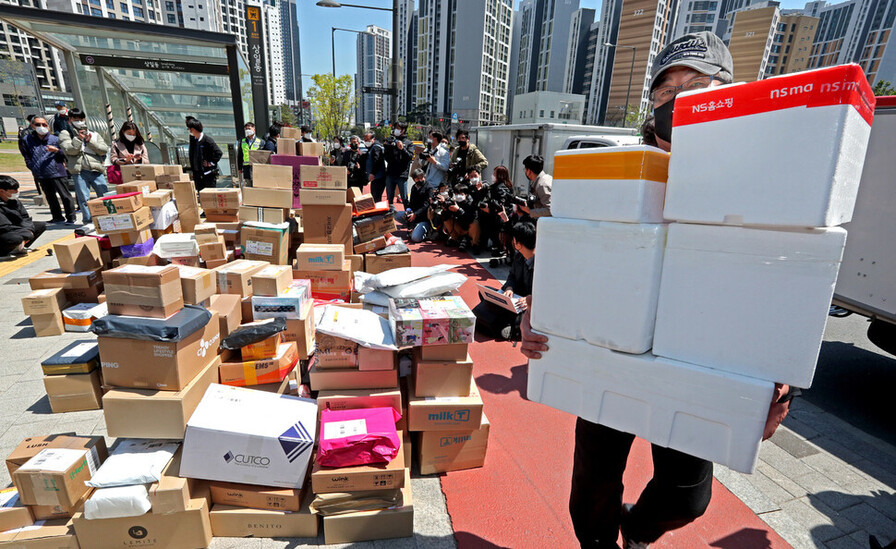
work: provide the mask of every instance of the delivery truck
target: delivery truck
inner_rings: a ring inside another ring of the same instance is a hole
[[[509,169],[515,192],[519,195],[528,194],[528,184],[521,161],[533,153],[542,156],[545,161],[544,171],[549,174],[553,173],[554,152],[568,148],[588,148],[602,146],[634,145],[640,142],[639,129],[633,128],[581,125],[547,124],[516,124],[514,125],[487,126],[470,129],[471,140],[485,155],[489,163],[489,169],[484,175],[487,180],[491,179],[491,171],[495,166],[504,165]]]
[[[893,154],[893,145],[896,141],[896,96],[878,98],[861,181],[851,223],[844,224],[848,235],[833,301],[835,306],[870,318],[869,339],[883,349],[891,353],[896,352],[896,262],[896,158]]]

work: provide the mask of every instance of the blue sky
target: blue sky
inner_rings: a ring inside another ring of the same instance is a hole
[[[367,25],[374,25],[391,30],[391,13],[355,8],[324,8],[316,6],[316,0],[297,0],[300,32],[302,72],[307,74],[326,73],[332,71],[331,42],[331,27],[339,27],[363,31]],[[338,31],[335,33],[336,67],[337,74],[354,74],[356,65],[356,34]],[[349,0],[348,3],[371,6],[391,7],[391,0]],[[803,8],[805,0],[782,0],[781,4],[783,8]],[[580,7],[594,8],[599,11],[601,0],[580,0]],[[310,80],[306,77],[304,83],[307,88]]]

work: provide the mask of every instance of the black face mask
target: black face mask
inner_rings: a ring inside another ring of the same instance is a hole
[[[666,103],[661,106],[654,109],[655,125],[656,136],[670,143],[671,143],[672,121],[673,116],[674,100]]]
[[[358,148],[358,144],[356,143],[352,143],[351,142],[350,147],[353,150],[357,150]]]
[[[468,142],[466,141],[458,141],[458,145],[462,148],[466,148],[468,144]]]

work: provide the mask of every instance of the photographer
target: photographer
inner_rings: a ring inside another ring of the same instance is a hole
[[[449,247],[457,246],[459,250],[465,251],[469,248],[472,254],[477,255],[480,251],[480,227],[477,220],[477,205],[474,201],[471,193],[471,189],[467,184],[461,183],[455,189],[453,200],[447,200],[447,209],[450,213],[450,219],[446,219],[444,223],[446,231],[449,236],[447,243]]]
[[[366,171],[368,175],[368,181],[371,186],[371,194],[376,202],[381,201],[383,193],[385,189],[385,153],[383,145],[377,142],[375,134],[371,132],[364,133],[364,143],[367,150],[366,157]]]
[[[86,204],[90,197],[90,187],[94,190],[98,198],[104,196],[108,190],[105,173],[105,163],[109,147],[100,135],[87,129],[86,114],[78,108],[69,110],[69,128],[61,131],[59,136],[60,147],[66,156],[68,172],[73,175],[76,199],[82,215],[83,224],[91,223],[91,216]]]
[[[429,136],[429,145],[428,149],[420,154],[421,161],[425,162],[426,168],[426,180],[427,184],[433,191],[437,190],[445,179],[449,166],[450,154],[446,146],[442,145],[442,141],[444,137],[441,133],[433,131]]]
[[[361,189],[367,184],[366,168],[365,170],[366,160],[365,156],[360,150],[360,139],[354,135],[349,138],[349,147],[342,152],[341,159],[341,165],[346,167],[348,172],[347,181],[349,186]]]
[[[404,222],[411,232],[410,239],[414,242],[422,242],[427,236],[430,226],[427,216],[431,204],[433,191],[431,187],[427,184],[423,170],[417,169],[412,172],[414,184],[411,189],[409,201],[404,204],[405,210],[396,213],[396,220]]]
[[[523,165],[525,169],[525,174],[530,183],[529,193],[534,197],[531,204],[523,204],[517,206],[520,210],[535,219],[540,217],[551,216],[551,204],[552,176],[543,172],[544,162],[543,157],[536,155],[530,155],[523,160]]]
[[[410,166],[413,158],[413,144],[406,136],[407,123],[396,122],[393,126],[393,134],[385,143],[385,159],[387,163],[385,186],[388,204],[391,209],[394,200],[396,186],[398,189],[400,198],[403,205],[407,204],[407,192],[406,188]]]
[[[488,162],[483,153],[474,145],[469,142],[469,132],[460,128],[456,133],[456,138],[458,145],[456,149],[452,152],[449,164],[453,170],[458,180],[472,168],[476,168],[481,173],[487,168]]]
[[[487,244],[487,240],[491,240],[491,255],[496,258],[504,255],[506,251],[510,255],[510,250],[506,250],[511,245],[508,235],[511,225],[510,215],[512,215],[513,201],[512,181],[510,180],[509,171],[504,165],[494,167],[492,184],[488,186],[488,192],[485,207],[480,208],[479,220],[482,233],[482,244]]]

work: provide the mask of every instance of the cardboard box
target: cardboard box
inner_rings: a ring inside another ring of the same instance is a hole
[[[67,374],[44,376],[44,384],[53,413],[100,409],[102,393],[100,387],[101,383],[98,369],[86,374]]]
[[[39,315],[32,315],[31,320],[33,328],[37,337],[41,337],[62,335],[65,332],[64,321],[61,311],[60,313],[55,313]]]
[[[34,519],[29,508],[24,506],[19,499],[17,489],[13,488],[0,489],[0,532],[29,526],[34,523]]]
[[[240,221],[245,222],[261,222],[275,224],[280,224],[289,220],[289,210],[284,208],[275,208],[255,206],[241,206],[238,215]]]
[[[58,269],[45,271],[29,278],[29,283],[32,290],[52,288],[75,289],[88,289],[93,287],[102,286],[102,280],[99,268],[75,273],[65,273]]]
[[[174,266],[154,266],[126,265],[103,273],[109,314],[118,315],[127,315],[158,318],[166,318],[183,308],[184,303],[179,269]]]
[[[159,480],[149,485],[148,494],[153,514],[162,514],[183,512],[189,509],[192,500],[202,498],[210,500],[210,491],[207,481],[180,477],[180,467],[182,455],[182,448],[178,448],[171,460],[163,470]]]
[[[477,387],[472,379],[468,396],[444,397],[426,397],[415,395],[409,396],[408,413],[409,431],[447,431],[470,430],[478,428],[481,424],[483,403]]]
[[[317,405],[291,396],[275,395],[249,389],[213,384],[208,390],[188,423],[185,437],[181,473],[185,477],[287,488],[301,488],[304,484],[314,442],[317,423]]]
[[[350,298],[353,281],[351,269],[351,261],[345,260],[342,265],[342,270],[293,270],[293,279],[306,279],[310,281],[312,294],[315,297],[321,299],[345,299],[346,301]]]
[[[427,431],[420,433],[417,449],[418,461],[420,465],[420,473],[424,475],[482,467],[487,453],[489,431],[490,425],[484,413],[481,426],[477,430],[467,431]]]
[[[275,538],[315,538],[318,534],[318,515],[310,513],[306,504],[300,512],[254,509],[219,504],[215,504],[212,509],[211,516],[212,530],[215,536],[230,537]]]
[[[109,239],[111,246],[115,247],[128,246],[148,242],[152,237],[152,229],[145,229],[141,231],[116,233],[106,235]]]
[[[289,288],[293,280],[291,267],[287,265],[270,265],[252,275],[253,296],[278,296]]]
[[[165,175],[165,167],[162,165],[146,164],[136,164],[132,165],[121,165],[122,182],[127,183],[132,181],[145,180],[153,180],[158,176]]]
[[[64,434],[39,436],[25,438],[6,458],[6,465],[11,478],[16,470],[42,450],[48,448],[65,448],[86,450],[94,447],[101,461],[105,460],[108,454],[104,438],[100,436],[75,436],[74,433]]]
[[[172,190],[168,189],[164,189],[160,190],[157,190],[143,196],[143,204],[152,208],[160,208],[172,200],[173,196]]]
[[[316,494],[395,489],[404,487],[406,465],[403,451],[399,451],[394,459],[387,463],[371,464],[347,467],[322,467],[315,462],[311,474],[311,491]],[[403,435],[399,431],[399,438]]]
[[[345,248],[345,255],[351,255],[353,251],[352,246],[352,208],[348,204],[341,206],[314,206],[303,209],[304,242],[315,244],[342,244]]]
[[[283,335],[284,341],[292,341],[296,342],[298,355],[301,360],[307,360],[314,349],[315,343],[315,319],[313,311],[313,302],[308,300],[299,319],[286,319],[287,328]]]
[[[373,252],[380,250],[386,247],[386,237],[380,236],[369,241],[356,244],[353,247],[355,254],[361,254]]]
[[[292,209],[301,209],[300,195],[301,183],[301,166],[306,165],[320,166],[320,157],[295,156],[275,154],[271,157],[271,165],[284,165],[289,166],[293,169],[292,190],[293,198]]]
[[[228,251],[222,237],[219,237],[221,241],[212,243],[204,243],[199,246],[199,255],[204,262],[215,261],[226,259]]]
[[[151,180],[144,180],[142,181],[134,181],[116,185],[116,191],[120,194],[125,194],[135,192],[139,192],[145,196],[157,190],[158,188],[156,182]]]
[[[243,203],[249,206],[279,208],[291,208],[293,204],[292,191],[288,189],[252,187],[245,187],[243,190]]]
[[[463,361],[427,361],[423,359],[418,351],[415,357],[414,372],[414,394],[421,397],[441,397],[468,396],[472,382],[473,360],[468,357]]]
[[[215,294],[217,287],[215,277],[215,273],[211,270],[185,266],[178,266],[183,300],[185,304],[200,304]]]
[[[241,230],[241,239],[243,255],[247,259],[265,261],[275,265],[288,265],[289,237],[287,228],[272,228],[243,226]]]
[[[292,168],[288,166],[264,164],[253,166],[252,179],[252,183],[253,187],[262,188],[267,188],[292,190]]]
[[[301,489],[289,489],[268,487],[245,484],[218,482],[211,482],[209,486],[213,503],[224,506],[255,509],[294,512],[300,511],[303,499],[303,493]]]
[[[274,296],[265,296],[253,295],[251,299],[251,311],[253,319],[258,320],[273,318],[301,319],[306,303],[312,302],[310,280],[292,280],[292,270],[289,270],[290,283],[287,289]]]
[[[294,268],[299,271],[308,270],[340,270],[344,268],[345,256],[345,249],[343,245],[339,244],[320,244],[302,243],[296,251],[296,260],[294,263]]]
[[[374,209],[376,206],[375,200],[371,194],[364,194],[359,196],[353,197],[352,204],[355,212],[362,212]]]
[[[422,359],[429,361],[461,361],[466,360],[469,354],[469,345],[466,343],[455,343],[457,344],[435,345],[429,345],[420,347]]]
[[[402,253],[400,254],[391,254],[385,255],[367,254],[365,258],[365,272],[372,274],[378,274],[392,269],[408,267],[412,266],[411,253]]]
[[[27,527],[0,533],[0,546],[10,545],[15,548],[32,549],[79,549],[80,547],[74,531],[69,520],[64,519],[45,522],[35,527]]]
[[[272,151],[266,150],[249,150],[249,156],[250,164],[253,165],[253,171],[255,166],[260,165],[266,165],[270,163],[270,158],[272,154]]]
[[[145,205],[142,192],[134,192],[132,193],[120,194],[93,199],[86,202],[88,210],[92,216],[104,216],[108,215],[135,212]]]
[[[411,299],[398,299],[390,300],[390,319],[398,347],[428,345],[439,345],[453,343],[472,343],[475,329],[475,316],[460,296],[442,296],[433,298]]]
[[[358,362],[359,344],[353,341],[346,339],[325,334],[319,333],[316,336],[316,349],[315,354],[317,366],[322,369],[337,368],[357,368]]]
[[[221,363],[220,357],[216,356],[195,378],[188,382],[184,388],[178,391],[163,391],[140,389],[113,388],[102,396],[102,401],[107,432],[112,437],[166,439],[182,439],[187,422],[207,389],[213,383],[218,382],[218,369]]]
[[[309,206],[322,205],[331,205],[340,206],[346,204],[345,199],[345,191],[332,189],[303,189],[300,190],[300,199],[304,209]]]
[[[370,370],[388,370],[395,369],[397,364],[397,352],[389,350],[380,350],[359,346],[358,351],[358,364],[359,370],[365,371]]]
[[[310,368],[309,373],[311,388],[316,391],[327,390],[336,390],[378,388],[390,389],[398,386],[397,370],[384,370],[362,371],[355,369],[322,369],[314,363]]]
[[[235,188],[207,188],[199,191],[199,199],[201,207],[207,211],[229,211],[238,210],[241,204],[240,197],[240,190]]]
[[[63,288],[46,288],[48,289],[35,290],[22,298],[22,304],[24,313],[29,316],[36,315],[42,315],[61,314],[62,310],[67,307],[67,302]]]
[[[96,216],[93,220],[98,232],[105,234],[142,231],[149,228],[153,222],[153,218],[151,210],[148,206],[145,206],[132,213],[117,214],[101,216]]]
[[[206,366],[210,357],[216,355],[220,334],[220,326],[217,316],[214,312],[209,322],[205,327],[179,341],[150,341],[109,337],[99,337],[98,341],[104,382],[112,386],[170,391],[179,391],[187,386]],[[147,363],[152,364],[153,368],[146,368]]]
[[[95,491],[93,488],[89,488],[81,498],[71,506],[58,505],[44,505],[30,506],[30,510],[36,521],[66,519],[70,519],[73,515],[82,510],[85,503]]]
[[[74,341],[41,363],[42,370],[45,375],[55,375],[85,373],[89,373],[99,366],[98,347],[95,339]]]
[[[41,451],[16,470],[12,476],[22,501],[26,505],[59,505],[69,507],[79,501],[88,489],[84,482],[92,478],[102,461],[95,448],[86,449],[60,448],[48,448]]]
[[[206,221],[211,222],[239,222],[239,209],[234,210],[222,211],[214,211],[210,210],[206,211]]]
[[[382,236],[395,231],[396,227],[393,215],[389,212],[360,219],[354,223],[355,229],[361,242],[370,241],[377,237]]]
[[[319,411],[326,409],[335,410],[340,410],[385,407],[391,407],[398,412],[402,412],[403,408],[401,391],[397,389],[357,389],[355,390],[323,390],[318,393],[317,403]]]
[[[219,368],[220,383],[227,385],[242,387],[270,383],[277,383],[286,378],[299,361],[295,342],[280,344],[274,357],[254,360],[245,358],[242,362],[223,362]]]
[[[97,239],[93,238],[75,238],[74,240],[70,240],[53,244],[53,249],[61,270],[68,273],[74,273],[103,267],[99,243]]]
[[[191,175],[183,173],[177,174],[167,174],[157,176],[155,180],[158,189],[173,190],[175,183],[191,182]]]
[[[350,255],[345,258],[351,261],[351,272],[365,271],[364,263],[365,263],[363,255]]]
[[[236,294],[242,297],[247,297],[253,295],[253,289],[251,279],[252,275],[266,267],[269,263],[262,261],[236,260],[215,269],[217,281],[217,292],[220,294]]]
[[[324,541],[327,544],[352,543],[380,539],[388,539],[402,537],[410,537],[414,535],[414,512],[409,471],[406,475],[406,482],[401,491],[403,505],[399,508],[369,511],[364,511],[323,517]]]
[[[303,142],[299,141],[299,150],[301,155],[307,157],[318,157],[322,156],[326,154],[323,143],[313,142]]]
[[[288,138],[281,137],[277,139],[277,155],[283,155],[296,156],[297,152],[296,140]]]
[[[340,194],[341,204],[345,204],[345,191],[347,188],[347,169],[343,166],[302,166],[301,171],[301,183],[302,189],[326,189],[339,190],[344,191]],[[304,155],[307,156],[318,156],[316,155]],[[333,197],[337,194],[333,192]]]
[[[281,127],[281,137],[284,138],[293,139],[299,142],[302,138],[301,129],[289,126]]]
[[[241,301],[240,296],[233,294],[218,294],[211,296],[210,301],[209,310],[218,314],[220,325],[220,333],[222,338],[225,337],[242,323],[242,314],[240,303]]]
[[[212,540],[212,535],[209,517],[209,502],[205,499],[199,498],[191,501],[189,509],[185,511],[166,514],[159,514],[152,511],[142,516],[96,520],[86,520],[80,512],[71,520],[81,546],[93,549],[108,549],[138,546],[201,548],[208,547]]]

